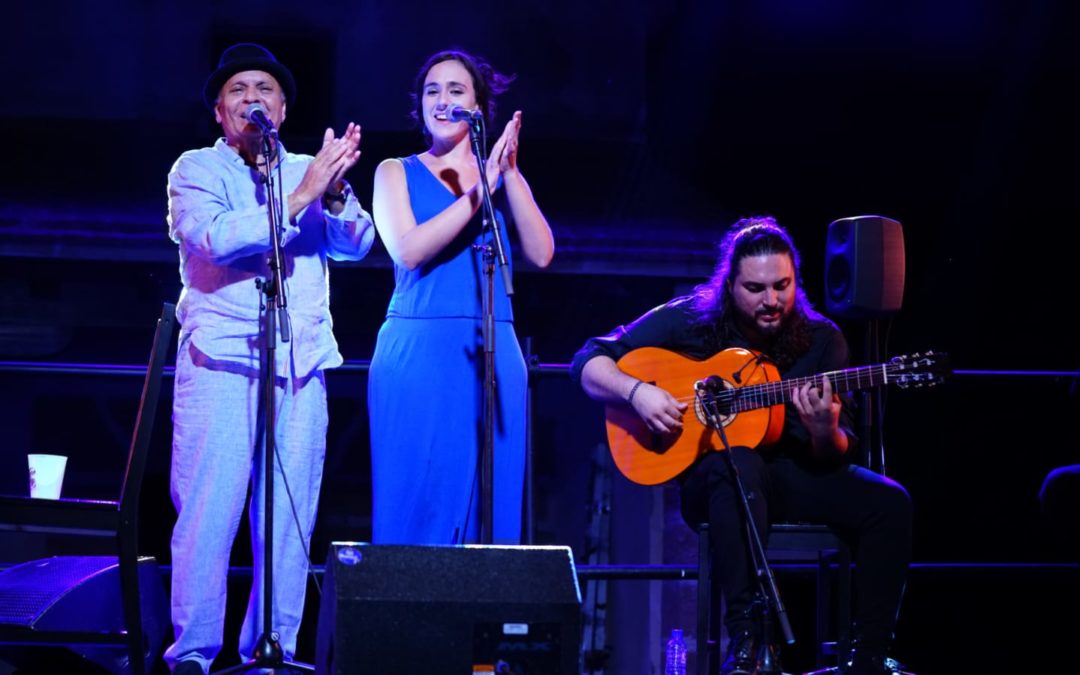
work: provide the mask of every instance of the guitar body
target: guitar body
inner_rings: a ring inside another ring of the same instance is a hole
[[[833,371],[781,381],[777,369],[758,353],[740,348],[727,349],[706,360],[694,360],[664,349],[650,347],[633,350],[619,360],[618,365],[624,372],[666,390],[680,401],[688,404],[681,432],[664,436],[652,433],[638,415],[627,404],[607,405],[606,423],[609,446],[616,465],[627,478],[640,484],[653,485],[675,478],[705,453],[724,448],[719,435],[701,409],[696,384],[702,380],[708,385],[702,396],[712,410],[719,411],[719,422],[731,447],[742,446],[753,448],[778,442],[783,429],[785,405],[793,389],[809,385],[818,387],[827,375],[834,394],[894,384],[905,389],[930,387],[939,384],[951,372],[947,354],[928,352],[894,357],[885,363]]]
[[[756,353],[740,348],[727,349],[706,360],[694,360],[664,349],[648,347],[630,351],[617,362],[620,369],[634,377],[664,389],[677,399],[689,405],[683,416],[683,430],[678,434],[662,435],[653,433],[631,407],[624,404],[608,405],[606,411],[606,430],[611,453],[619,470],[631,481],[646,485],[655,485],[675,478],[706,452],[724,449],[718,433],[707,424],[703,413],[696,404],[695,382],[714,376],[721,378],[727,388],[735,389],[780,380],[779,374],[774,366],[760,359]],[[783,429],[784,405],[779,404],[733,413],[722,418],[729,446],[755,447],[777,442]]]

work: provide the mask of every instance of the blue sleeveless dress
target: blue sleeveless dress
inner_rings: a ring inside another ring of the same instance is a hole
[[[371,365],[368,391],[373,491],[373,543],[456,544],[480,541],[480,455],[483,443],[484,357],[482,334],[482,294],[486,292],[482,255],[471,247],[491,237],[481,233],[481,214],[479,210],[460,235],[431,261],[412,271],[395,265],[395,289],[379,334]],[[496,265],[494,294],[496,374],[496,404],[494,430],[493,543],[516,544],[520,542],[525,456],[526,367],[513,326],[511,305]],[[402,159],[413,212],[418,223],[426,222],[457,199],[415,155]],[[505,204],[501,191],[492,196],[505,247],[509,241],[500,203]]]

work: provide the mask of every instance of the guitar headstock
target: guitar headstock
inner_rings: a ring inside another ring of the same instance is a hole
[[[934,386],[944,381],[952,372],[947,353],[925,352],[893,357],[890,361],[889,366],[892,381],[902,388],[918,388]]]

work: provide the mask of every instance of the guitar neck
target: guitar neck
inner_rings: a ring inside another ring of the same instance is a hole
[[[721,396],[730,395],[730,413],[788,403],[791,399],[792,391],[810,383],[821,388],[823,376],[827,376],[835,393],[865,389],[887,384],[890,376],[890,364],[871,365],[801,377],[763,383],[725,391]]]

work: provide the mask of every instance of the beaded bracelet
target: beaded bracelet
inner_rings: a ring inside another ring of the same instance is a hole
[[[633,386],[630,391],[626,398],[626,403],[631,404],[638,388],[645,382],[638,380]]]

